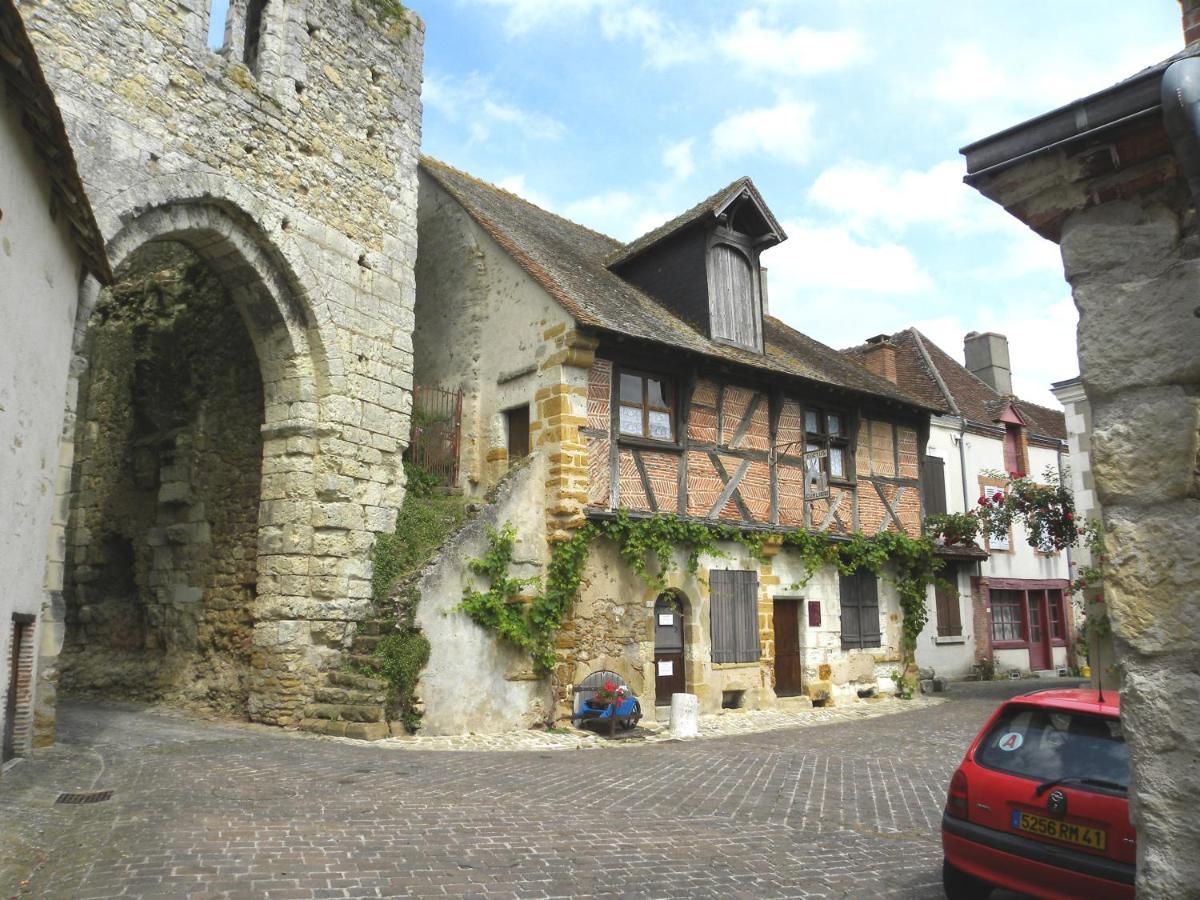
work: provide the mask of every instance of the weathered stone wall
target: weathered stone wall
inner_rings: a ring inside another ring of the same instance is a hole
[[[1139,894],[1156,897],[1192,896],[1200,879],[1200,827],[1193,812],[1200,802],[1200,481],[1200,265],[1195,207],[1181,182],[1128,201],[1113,202],[1070,214],[1065,221],[1061,244],[1065,268],[1080,315],[1079,336],[1081,375],[1093,411],[1092,460],[1096,490],[1106,526],[1105,598],[1113,622],[1118,659],[1124,670],[1123,720],[1134,763],[1133,816],[1139,831]]]
[[[376,534],[390,529],[403,495],[402,450],[407,439],[410,398],[422,26],[413,14],[393,23],[378,20],[374,4],[331,0],[297,0],[266,4],[257,58],[244,65],[245,0],[232,0],[226,48],[218,54],[207,50],[208,2],[27,0],[20,8],[57,96],[114,269],[148,240],[169,239],[185,243],[210,265],[237,306],[256,352],[263,393],[263,453],[248,711],[257,720],[286,724],[296,719],[322,667],[332,666],[370,602],[370,548]],[[39,720],[40,742],[52,740],[56,659],[62,640],[66,517],[59,517],[47,584]],[[76,376],[86,367],[83,339],[99,290],[89,281],[82,291],[75,338]],[[69,493],[74,423],[69,420],[58,484],[60,496]]]
[[[799,636],[805,691],[834,702],[855,702],[860,690],[894,690],[889,673],[900,665],[901,630],[898,595],[889,581],[879,579],[881,648],[842,651],[840,582],[835,568],[825,566],[810,578],[798,552],[768,545],[766,561],[754,560],[739,543],[721,543],[722,556],[701,556],[697,575],[688,573],[686,555],[681,549],[675,556],[675,568],[665,576],[668,587],[682,603],[686,691],[698,695],[704,713],[721,709],[724,692],[743,692],[743,705],[748,708],[772,708],[777,702],[774,687],[775,641],[774,598],[778,596],[801,601]],[[559,663],[555,681],[559,716],[570,710],[569,688],[594,671],[610,668],[626,679],[647,710],[655,706],[654,651],[654,607],[658,592],[624,563],[617,548],[606,540],[593,543],[577,602],[564,624],[559,643]],[[750,663],[713,663],[712,658],[710,599],[707,575],[711,569],[756,570],[759,584],[758,610],[760,659]],[[821,605],[821,625],[809,627],[804,611],[808,600]]]
[[[67,627],[60,687],[159,699],[174,696],[228,710],[244,711],[247,695],[256,577],[258,507],[262,459],[262,387],[252,345],[230,296],[206,265],[180,244],[147,245],[111,292],[106,290],[95,308],[86,351],[91,364],[80,385],[72,516],[67,538],[67,565],[64,595]]]

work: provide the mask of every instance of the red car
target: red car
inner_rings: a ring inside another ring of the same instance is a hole
[[[1060,898],[1135,898],[1136,834],[1130,822],[1127,789],[1131,764],[1121,730],[1119,694],[1077,689],[1036,691],[1004,702],[969,747],[949,786],[942,828],[944,889],[948,900],[982,900],[998,887],[1053,900]]]

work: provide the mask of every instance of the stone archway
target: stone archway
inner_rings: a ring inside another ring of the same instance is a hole
[[[311,345],[319,335],[288,272],[263,237],[225,207],[201,203],[181,203],[148,210],[130,220],[109,245],[119,284],[105,292],[89,280],[80,296],[62,452],[56,535],[45,618],[51,638],[42,653],[39,731],[51,725],[55,686],[146,698],[176,699],[284,725],[295,718],[324,654],[315,648],[311,619],[327,620],[328,647],[337,648],[357,615],[345,598],[314,597],[309,572],[337,568],[314,560],[318,464],[317,425],[323,353]]]

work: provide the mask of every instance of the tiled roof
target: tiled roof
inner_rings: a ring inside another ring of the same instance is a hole
[[[1025,421],[1031,435],[1058,440],[1066,440],[1065,419],[1063,413],[1010,396],[1002,395],[973,374],[915,328],[908,328],[889,337],[896,348],[897,383],[908,392],[945,413],[957,415],[981,424],[995,424],[1010,402]],[[868,348],[865,344],[842,351],[846,355],[861,362]]]
[[[751,180],[747,177],[741,177],[678,216],[618,249],[607,260],[608,265],[614,267],[638,255],[655,244],[696,222],[709,217],[715,217],[739,194],[745,191],[753,197],[780,241],[786,239],[786,234],[767,206]]]
[[[18,10],[11,0],[0,0],[0,81],[10,86],[6,95],[22,109],[25,127],[33,141],[36,153],[50,174],[52,195],[59,213],[66,217],[72,237],[84,260],[88,271],[104,284],[112,283],[113,277],[105,251],[105,246],[79,175],[64,124],[52,91],[46,81]]]
[[[425,156],[421,162],[422,170],[447,192],[506,252],[583,326],[646,340],[752,368],[790,376],[927,409],[932,407],[890,382],[864,370],[833,349],[797,332],[773,316],[764,317],[765,355],[714,341],[644,292],[609,270],[606,262],[623,246],[620,242],[544,210],[515,195]]]

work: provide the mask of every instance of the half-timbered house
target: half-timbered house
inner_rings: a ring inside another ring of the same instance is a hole
[[[522,512],[524,557],[536,571],[544,544],[567,537],[589,519],[658,514],[776,532],[805,528],[841,535],[897,530],[918,536],[922,517],[921,468],[931,406],[770,315],[761,253],[787,237],[750,179],[739,179],[652,232],[624,245],[429,158],[421,166],[414,375],[421,391],[461,392],[461,436],[454,467],[461,490],[484,495],[527,453],[541,476],[537,516]],[[900,653],[900,616],[894,588],[867,572],[842,577],[833,567],[809,577],[797,553],[785,545],[761,563],[732,541],[720,557],[704,558],[693,575],[681,559],[665,593],[652,590],[623,564],[616,547],[597,546],[590,557],[580,596],[558,640],[557,703],[562,710],[566,688],[594,670],[611,669],[626,677],[646,705],[668,703],[672,692],[696,693],[705,709],[772,706],[782,697],[851,698],[887,685]],[[439,657],[438,637],[423,687],[429,725],[445,728],[430,707],[442,681],[482,677]],[[451,634],[426,616],[435,632],[471,643],[466,625]]]

